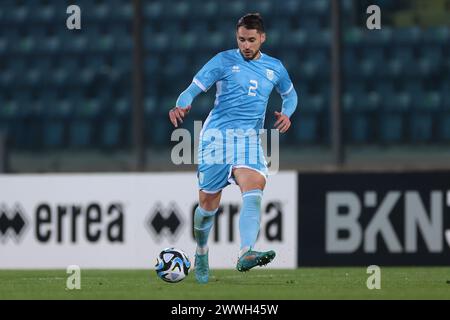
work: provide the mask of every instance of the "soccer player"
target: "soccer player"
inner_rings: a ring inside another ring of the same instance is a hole
[[[222,189],[231,183],[238,184],[242,194],[242,203],[239,220],[240,250],[236,267],[239,272],[247,271],[256,266],[262,266],[272,261],[276,255],[274,251],[260,252],[253,250],[260,227],[261,201],[268,173],[267,165],[258,134],[263,127],[268,99],[274,86],[283,99],[281,112],[275,111],[275,127],[282,133],[286,132],[291,125],[290,117],[297,107],[297,94],[286,70],[280,61],[259,51],[266,38],[263,21],[258,13],[246,15],[239,19],[236,28],[238,48],[221,52],[214,56],[195,76],[189,87],[178,97],[175,107],[170,110],[169,118],[176,128],[189,111],[194,98],[202,92],[206,92],[212,85],[216,83],[216,97],[214,106],[204,124],[199,139],[199,163],[198,168],[199,204],[194,215],[194,233],[197,244],[195,259],[195,275],[198,283],[207,283],[209,275],[208,252],[207,240],[220,202]],[[244,139],[245,144],[235,144],[235,138]],[[216,136],[218,132],[223,134],[223,140]],[[231,133],[232,139],[227,139]],[[225,145],[225,150],[219,149]]]

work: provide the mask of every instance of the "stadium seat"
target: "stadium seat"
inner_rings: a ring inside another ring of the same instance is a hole
[[[156,115],[161,116],[167,116],[168,112],[171,108],[175,106],[178,96],[171,96],[167,95],[169,96],[164,96],[159,99],[159,103],[160,103],[156,109]],[[193,102],[193,103],[197,103],[197,99]],[[201,97],[200,95],[199,98]]]
[[[155,96],[146,96],[144,100],[144,111],[147,117],[157,113],[158,104],[157,99]]]
[[[73,112],[73,107],[72,100],[65,99],[57,101],[56,110],[50,114],[43,118],[43,147],[48,148],[61,148],[65,146],[66,142],[66,131],[67,125]]]
[[[183,26],[180,28],[183,29],[179,32],[190,32],[194,33],[198,35],[205,33],[205,31],[218,31],[217,28],[211,28],[211,25],[205,18],[201,19],[196,23],[183,23]]]
[[[110,0],[105,2],[110,9],[110,12],[108,16],[108,20],[110,21],[114,21],[114,23],[129,22],[131,22],[133,17],[133,4],[131,1],[115,0]],[[145,7],[145,2],[144,5]]]
[[[131,71],[132,69],[132,61],[127,54],[119,53],[121,54],[114,54],[112,57],[112,68],[117,69],[124,71]]]
[[[7,8],[8,10],[8,4],[6,3],[2,3],[2,6],[0,6],[0,21],[5,21],[6,23],[8,14]]]
[[[343,77],[350,80],[350,81],[354,81],[355,78],[360,78],[361,74],[359,68],[355,68],[355,65],[358,65],[360,59],[358,55],[356,50],[355,50],[349,46],[345,46],[343,50],[342,61],[342,69]]]
[[[156,19],[160,19],[163,15],[164,10],[164,6],[163,1],[147,1],[143,3],[144,5],[143,7],[144,17],[150,21],[155,21]]]
[[[60,148],[65,145],[65,138],[64,140],[65,132],[65,126],[61,120],[57,120],[51,121],[51,119],[47,119],[46,124],[43,128],[44,128],[43,137],[43,147],[47,149],[49,148],[51,149]]]
[[[171,37],[170,46],[173,49],[177,51],[190,51],[197,47],[200,43],[203,45],[208,45],[208,41],[199,41],[198,39],[199,35],[193,32],[184,32],[186,33],[181,33],[176,37]]]
[[[247,11],[250,12],[259,12],[262,16],[264,18],[273,14],[273,11],[275,6],[272,1],[268,0],[261,0],[253,2],[248,2],[247,5]]]
[[[406,92],[394,93],[385,90],[385,95],[380,94],[382,99],[379,117],[379,134],[380,142],[388,144],[398,143],[402,143],[406,142],[406,128],[405,119],[412,102],[411,96]]]
[[[3,97],[0,101],[1,102],[0,109],[0,126],[5,133],[15,142],[18,133],[19,133],[17,129],[19,109],[18,103],[16,101],[8,99],[3,99]]]
[[[209,113],[212,109],[214,105],[215,98],[213,94],[213,90],[211,90],[207,92],[209,93],[199,95],[194,102],[194,103],[191,111],[194,119],[194,117],[198,120],[201,118],[206,118]]]
[[[32,19],[41,23],[50,24],[56,20],[57,14],[56,8],[55,5],[48,3],[43,2],[36,5],[37,10],[33,10],[30,16]],[[65,13],[65,11],[62,12]]]
[[[111,116],[106,118],[107,123],[103,124],[109,127],[106,129],[110,131],[106,133],[103,131],[103,142],[106,143],[107,142],[112,144],[115,143],[117,148],[123,148],[129,146],[131,141],[131,133],[132,109],[131,105],[132,101],[131,97],[125,96],[122,96],[113,98],[113,102],[111,105],[113,109]],[[151,123],[150,121],[145,123]]]
[[[131,27],[126,24],[118,23],[111,26],[110,31],[111,36],[113,39],[114,44],[115,52],[125,51],[127,53],[132,51],[133,47],[133,36],[132,32]]]
[[[328,12],[330,5],[329,1],[325,0],[317,0],[315,1],[300,1],[301,6],[300,8],[301,12],[311,16],[316,16],[322,14],[328,13]]]
[[[325,107],[325,101],[321,95],[315,95],[313,96],[304,94],[300,97],[298,111],[294,115],[293,121],[299,124],[299,125],[294,126],[294,133],[295,141],[305,143],[318,143],[320,139],[321,122],[321,118],[323,111]]]
[[[25,23],[33,13],[34,12],[30,12],[30,8],[28,6],[22,5],[18,5],[20,6],[15,6],[14,10],[10,13],[12,13],[12,19],[13,19],[15,23],[20,24]]]
[[[419,51],[419,57],[417,61],[418,68],[419,74],[420,72],[420,77],[425,78],[432,76],[438,76],[445,65],[444,58],[443,50],[440,46],[428,45],[420,48]]]
[[[447,80],[442,81],[440,87],[441,107],[439,111],[439,115],[436,126],[437,132],[437,141],[446,143],[450,142],[450,79],[445,79]]]
[[[159,52],[157,53],[167,52],[170,43],[170,39],[168,34],[163,32],[158,32],[160,33],[156,33],[146,34],[146,40],[144,40],[144,47],[150,52]]]
[[[98,34],[90,38],[91,44],[96,52],[97,51],[98,51],[106,53],[112,51],[114,47],[114,43],[115,41],[113,35],[109,34]]]
[[[313,35],[307,37],[307,46],[313,49],[317,47],[318,48],[324,50],[329,50],[329,49],[331,45],[331,32],[328,30],[316,30]]]
[[[99,99],[87,99],[85,100],[80,100],[78,104],[74,108],[74,117],[72,117],[69,129],[69,142],[70,146],[77,148],[83,148],[91,146],[95,139],[94,135],[97,129],[98,125],[97,126],[98,119],[101,109],[101,104]]]
[[[344,17],[350,17],[353,12],[353,1],[351,0],[341,0],[341,9]]]
[[[380,96],[375,92],[368,92],[360,82],[352,82],[346,86],[346,92],[343,96],[344,123],[343,124],[345,137],[346,141],[356,144],[370,143],[374,141],[374,137],[376,130],[374,120],[379,104]]]
[[[304,30],[308,30],[308,32],[316,33],[320,33],[324,26],[322,25],[321,21],[317,16],[304,14],[305,15],[302,15],[300,20],[299,23],[300,29]],[[315,37],[311,37],[312,40]]]
[[[103,123],[101,132],[100,143],[103,148],[110,149],[114,149],[119,147],[121,145],[119,144],[120,138],[120,122],[116,119],[106,119]]]
[[[379,123],[379,138],[381,143],[392,144],[405,143],[404,136],[404,129],[403,116],[398,114],[388,114],[386,112],[379,116],[380,125]]]
[[[246,14],[246,3],[240,0],[229,0],[231,1],[222,2],[220,6],[219,6],[221,14],[222,14],[226,17],[236,19],[237,17],[241,17],[245,12]]]
[[[220,50],[221,47],[224,51],[225,49],[224,43],[226,37],[223,33],[219,31],[214,31],[216,32],[210,32],[207,37],[207,41],[204,43],[207,44],[207,48],[211,50]],[[202,40],[201,42],[197,37],[196,41],[198,47],[198,44],[202,44]]]
[[[16,117],[19,111],[19,106],[17,102],[17,101],[3,97],[1,97],[0,102],[1,102],[0,109],[0,118],[4,120],[10,120],[15,117]]]
[[[438,128],[439,140],[440,142],[449,143],[450,141],[450,112],[448,111],[442,113],[438,120]]]
[[[0,13],[0,21],[8,23],[22,23],[28,18],[29,14],[29,7],[11,0],[6,0],[2,2]]]
[[[178,58],[174,59],[167,59],[163,71],[163,75],[167,81],[173,83],[172,79],[176,79],[179,74],[185,74],[188,69],[188,60],[186,56],[179,56]],[[173,90],[174,89],[170,88],[165,89],[170,93],[173,91]],[[184,85],[186,86],[189,84],[187,83]]]
[[[393,32],[392,28],[387,26],[382,26],[384,27],[380,30],[373,31],[369,30],[365,30],[363,34],[363,41],[361,44],[366,46],[382,48],[387,48],[393,44]]]
[[[329,78],[330,71],[330,61],[328,57],[328,52],[324,50],[318,49],[320,50],[309,51],[306,59],[301,59],[304,60],[300,62],[300,71],[303,76],[304,77],[313,81],[321,79]]]
[[[59,31],[58,38],[63,40],[61,40],[61,50],[67,52],[80,54],[86,52],[89,46],[90,41],[87,33],[82,32],[78,33],[72,33],[69,39],[66,28]]]
[[[1,56],[5,56],[9,50],[9,45],[8,38],[4,35],[0,34],[0,54]]]
[[[349,115],[345,116],[344,119],[350,119],[346,121],[351,125],[344,124],[345,140],[350,143],[355,144],[364,144],[369,142],[372,137],[370,123],[372,119],[369,115],[362,113],[356,113]]]
[[[276,12],[277,16],[289,18],[291,16],[296,16],[298,13],[300,9],[301,4],[300,1],[296,0],[287,0],[283,1],[276,1],[278,9]]]
[[[285,47],[288,48],[297,49],[304,48],[306,45],[307,38],[308,36],[306,31],[301,29],[300,29],[293,31],[289,34],[284,33],[281,37],[283,43],[285,43]]]
[[[151,146],[156,147],[161,147],[168,144],[170,140],[170,136],[173,129],[172,129],[170,121],[166,115],[161,115],[157,116],[152,116],[151,120],[152,126],[146,126],[147,137],[146,139]]]
[[[1,0],[0,19],[4,27],[0,31],[0,125],[13,132],[15,146],[25,149],[40,146],[47,148],[93,147],[122,148],[130,145],[133,48],[132,30],[133,4],[128,0],[76,0],[82,10],[82,31],[70,31],[65,28],[67,2],[39,0]],[[260,12],[265,20],[268,38],[263,51],[280,59],[288,70],[299,95],[299,110],[293,118],[301,124],[282,137],[292,143],[326,143],[329,129],[330,59],[331,34],[329,27],[330,2],[326,0],[242,1],[157,0],[143,2],[144,28],[145,116],[149,125],[146,132],[152,145],[166,146],[171,130],[166,111],[174,104],[178,94],[188,86],[196,72],[219,51],[235,47],[234,28],[237,18],[248,12]],[[343,47],[344,95],[343,99],[346,141],[355,144],[378,143],[419,143],[450,142],[450,90],[448,76],[450,64],[450,27],[444,26],[420,29],[416,27],[394,28],[384,23],[381,30],[372,31],[355,24],[353,0],[342,0],[344,42]],[[195,99],[191,117],[184,127],[192,129],[193,119],[204,120],[213,106],[215,88]],[[175,17],[174,23],[167,23],[168,17]]]
[[[356,48],[360,47],[363,43],[365,33],[362,29],[355,27],[348,27],[343,30],[343,40],[346,46],[347,45],[353,47],[351,48]]]
[[[403,28],[397,28],[393,33],[393,40],[396,46],[407,46],[412,47],[419,44],[421,40],[422,36],[422,32],[420,28],[418,27],[407,27]]]
[[[7,0],[6,0],[2,2],[2,3],[0,11],[1,17],[0,15],[1,20],[0,21],[7,23],[16,23],[21,20],[20,19],[20,14],[22,13],[17,14],[16,9],[18,9],[21,7],[23,8],[23,6],[19,7],[15,1]]]
[[[22,73],[21,73],[24,69],[24,62],[25,61],[16,59],[14,62],[14,60],[10,62],[4,61],[1,72],[0,73],[0,86],[6,88],[13,85],[17,83],[17,79],[19,78]],[[14,66],[18,66],[17,70]]]
[[[73,119],[70,123],[69,132],[69,144],[71,148],[85,148],[90,146],[92,142],[92,134],[93,124],[86,120],[77,119]]]
[[[13,46],[13,51],[20,54],[29,54],[35,52],[36,49],[37,51],[38,45],[38,39],[34,37],[31,35],[26,35],[24,36],[19,38],[14,41]]]
[[[386,66],[385,68],[386,60],[385,53],[383,48],[378,48],[364,47],[361,51],[361,59],[356,63],[360,68],[355,68],[362,78],[366,78],[381,77],[385,76],[387,73]]]
[[[276,30],[272,30],[267,36],[265,44],[265,49],[271,54],[280,47],[281,42],[282,34],[279,30],[275,29]]]
[[[111,12],[113,7],[109,4],[105,2],[96,2],[92,7],[93,11],[91,12],[93,15],[93,19],[101,22],[112,18],[112,16]]]
[[[154,54],[150,54],[145,57],[144,66],[145,74],[155,76],[153,77],[158,77],[161,72],[162,72],[161,68],[157,67],[162,63],[158,55]]]
[[[54,63],[53,71],[50,76],[51,81],[55,87],[73,86],[74,83],[79,83],[80,62],[74,59],[64,59],[57,59]]]
[[[368,54],[365,49],[362,52],[362,57],[359,59],[355,56],[353,61],[346,61],[344,58],[344,64],[346,72],[353,76],[353,78],[364,79],[368,79],[376,77],[379,78],[384,76],[387,72],[385,69],[385,62],[383,53],[382,49],[373,48],[373,54]]]
[[[53,19],[49,21],[47,20],[44,25],[50,26],[57,24],[55,25],[65,25],[68,15],[66,12],[69,5],[70,4],[63,2],[65,1],[57,1],[51,3],[52,8],[54,13]],[[32,6],[30,6],[30,11],[33,12],[37,12],[41,7],[39,1],[33,1],[33,0],[29,2],[31,3],[35,2],[36,4]],[[39,18],[34,17],[34,14],[31,14],[29,18],[34,19],[34,22],[39,23],[43,23],[43,21],[39,21]],[[81,14],[85,14],[88,12],[84,12],[84,6],[82,6],[77,0],[77,3],[80,7],[83,13]]]
[[[15,29],[9,29],[8,32],[2,31],[0,33],[0,38],[3,38],[5,42],[6,48],[9,50],[5,53],[8,54],[6,55],[15,53],[17,46],[17,42],[21,35],[19,34],[19,30]]]
[[[63,44],[61,40],[61,38],[56,35],[49,35],[45,37],[44,36],[42,43],[42,48],[41,50],[46,53],[52,54],[56,54],[61,51],[61,48]]]
[[[173,14],[176,18],[181,19],[188,17],[190,17],[190,13],[192,12],[192,3],[186,0],[175,0],[171,2],[171,14]]]
[[[39,65],[28,70],[24,78],[25,78],[25,84],[28,86],[35,87],[39,85],[44,85],[43,80],[44,82],[47,78],[45,74],[45,70],[40,68]]]
[[[448,26],[441,26],[437,27],[432,27],[428,28],[424,31],[423,38],[424,44],[428,45],[439,46],[442,48],[447,48],[449,47],[450,37],[450,27]]]
[[[417,78],[411,78],[403,81],[401,86],[403,91],[408,92],[413,96],[413,103],[417,103],[417,101],[416,97],[421,97],[424,90],[424,87],[421,80]]]
[[[419,73],[415,59],[414,54],[412,47],[398,47],[391,50],[391,58],[388,60],[386,68],[388,76],[395,78],[406,76],[417,76]]]
[[[220,5],[218,1],[212,0],[208,0],[204,1],[194,1],[194,3],[192,9],[192,13],[193,17],[198,19],[200,21],[204,19],[204,21],[208,21],[216,19],[220,9]]]
[[[436,127],[438,112],[442,103],[440,95],[436,92],[430,92],[423,94],[416,94],[413,104],[413,108],[410,119],[410,139],[412,143],[419,143],[432,142],[434,137],[433,127]]]

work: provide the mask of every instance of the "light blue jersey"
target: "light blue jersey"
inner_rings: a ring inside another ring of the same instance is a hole
[[[204,123],[199,139],[198,164],[199,189],[209,193],[215,193],[221,190],[230,183],[235,183],[232,173],[233,168],[248,168],[254,170],[267,178],[268,170],[261,144],[259,133],[263,128],[267,104],[272,90],[276,89],[283,99],[282,113],[290,117],[296,108],[297,102],[297,96],[293,85],[285,68],[279,60],[262,53],[257,60],[245,60],[237,48],[219,53],[210,60],[195,76],[191,85],[179,97],[176,104],[179,108],[184,108],[190,105],[195,97],[202,91],[206,91],[216,83],[216,98],[212,109]]]
[[[227,129],[241,129],[245,131],[252,129],[256,131],[263,128],[266,109],[269,97],[274,87],[282,96],[290,93],[293,89],[293,85],[285,68],[279,60],[262,53],[258,60],[245,60],[237,48],[216,54],[195,76],[193,82],[201,89],[206,92],[212,85],[216,83],[216,97],[214,106],[204,124],[202,131],[212,128],[223,131]]]

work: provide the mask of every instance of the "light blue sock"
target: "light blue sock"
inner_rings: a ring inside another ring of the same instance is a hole
[[[240,230],[241,244],[240,248],[242,253],[248,250],[253,247],[256,241],[258,234],[260,226],[260,217],[262,194],[263,194],[262,190],[258,189],[254,189],[243,193],[242,196],[243,201],[240,213],[239,228]]]
[[[207,211],[202,208],[198,206],[195,211],[194,218],[194,231],[195,239],[197,243],[197,253],[202,254],[206,254],[207,250],[207,243],[208,237],[214,221],[214,217],[218,209],[211,211]]]

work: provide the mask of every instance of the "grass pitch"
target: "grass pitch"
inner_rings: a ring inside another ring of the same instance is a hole
[[[9,299],[160,299],[168,300],[185,299],[197,300],[218,299],[234,300],[239,299],[275,299],[397,299],[450,299],[450,268],[436,267],[381,267],[381,289],[368,290],[366,283],[369,275],[364,267],[304,268],[293,270],[275,270],[258,268],[246,273],[240,273],[234,270],[212,270],[209,284],[201,285],[196,283],[194,275],[190,274],[186,279],[179,283],[173,284],[166,283],[158,279],[154,270],[81,270],[81,290],[68,290],[65,285],[69,275],[63,270],[0,270],[0,300]]]

